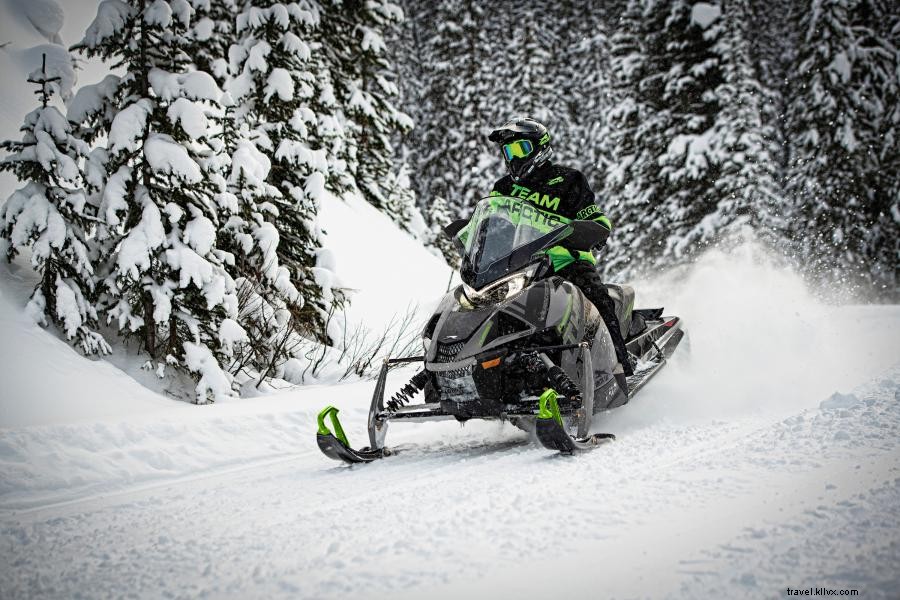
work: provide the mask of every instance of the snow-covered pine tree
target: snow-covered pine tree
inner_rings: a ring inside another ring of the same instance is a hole
[[[260,382],[271,376],[278,376],[295,348],[300,343],[296,316],[289,308],[299,303],[300,292],[294,287],[288,270],[280,265],[278,257],[279,233],[272,221],[277,221],[278,213],[276,204],[281,198],[280,191],[266,181],[271,167],[270,159],[248,140],[240,140],[231,153],[228,187],[237,208],[221,230],[220,246],[235,258],[229,268],[235,277],[238,299],[238,322],[248,336],[234,347],[234,356],[228,368],[233,375],[256,378]]]
[[[190,56],[195,67],[212,75],[219,86],[224,86],[229,74],[228,69],[228,54],[230,47],[237,41],[235,27],[239,4],[238,0],[190,0],[195,11],[188,37],[195,42],[190,49]]]
[[[890,197],[891,179],[896,179],[896,171],[883,173],[895,159],[896,142],[890,138],[890,101],[896,89],[897,49],[878,32],[882,21],[891,19],[887,3],[850,0],[813,0],[809,10],[798,15],[802,42],[791,71],[792,89],[787,115],[788,136],[791,143],[787,192],[792,204],[789,210],[792,237],[801,263],[821,282],[840,285],[842,291],[875,286],[891,289],[896,285],[896,244],[898,229],[895,197]]]
[[[508,40],[496,6],[470,0],[443,0],[422,10],[421,3],[408,2],[405,9],[414,16],[403,29],[408,42],[403,45],[404,61],[419,61],[424,67],[421,78],[401,82],[416,126],[403,142],[414,160],[415,186],[419,203],[427,214],[434,199],[440,197],[446,202],[454,218],[468,216],[475,202],[488,194],[493,183],[505,171],[499,156],[486,139],[487,133],[509,114],[511,103],[517,92],[504,86],[497,73],[506,73],[505,63],[501,64]]]
[[[208,109],[215,106],[221,94],[212,77],[201,71],[188,72],[192,7],[184,0],[105,0],[76,50],[114,63],[124,71],[115,91],[101,96],[99,104],[115,98],[119,104],[87,112],[91,115],[114,115],[108,128],[105,162],[106,176],[99,212],[107,227],[106,250],[111,258],[105,281],[107,318],[126,336],[137,336],[161,373],[165,363],[190,371],[198,379],[195,400],[205,402],[233,395],[231,378],[220,366],[230,356],[234,344],[247,335],[234,319],[238,307],[234,282],[222,266],[227,256],[216,247],[216,231],[232,209],[225,194],[223,177],[215,172],[221,164],[209,144]]]
[[[609,87],[609,74],[608,21],[616,8],[609,2],[599,4],[584,0],[569,0],[556,5],[561,17],[552,23],[554,38],[548,46],[548,63],[545,67],[552,83],[546,103],[554,107],[549,124],[554,142],[554,160],[583,171],[596,194],[602,193],[603,179],[608,165],[603,134],[608,112],[612,103]],[[615,199],[598,198],[605,211],[615,219]],[[535,15],[537,21],[547,26],[551,25],[541,20],[539,15]],[[557,55],[562,52],[566,55],[564,59]]]
[[[403,228],[407,228],[415,206],[415,199],[405,177],[401,177],[402,164],[398,164],[399,155],[393,144],[394,139],[412,128],[412,119],[396,107],[399,90],[388,56],[385,35],[402,21],[403,13],[399,6],[389,0],[325,0],[318,39],[332,75],[335,96],[346,118],[347,148],[347,164],[354,177],[356,187],[367,201],[389,215]]]
[[[721,30],[713,49],[719,57],[722,73],[722,82],[715,90],[719,105],[713,136],[713,151],[721,170],[713,187],[718,199],[715,211],[702,220],[700,227],[713,225],[718,236],[725,236],[747,225],[758,230],[772,243],[778,240],[771,232],[783,231],[786,225],[780,210],[781,201],[777,169],[779,149],[774,123],[767,117],[765,103],[774,96],[761,82],[752,53],[750,0],[728,0],[722,3],[723,13],[716,19]],[[706,32],[712,33],[711,25]],[[684,242],[692,243],[690,237]]]
[[[716,238],[716,224],[702,222],[706,216],[715,212],[718,199],[714,187],[720,171],[713,152],[712,139],[719,103],[714,91],[722,84],[721,59],[713,50],[722,29],[716,23],[715,7],[704,3],[693,4],[684,0],[647,3],[630,1],[611,40],[611,66],[616,104],[610,115],[610,156],[614,162],[606,178],[605,197],[621,199],[617,221],[620,225],[609,244],[611,272],[627,276],[635,274],[635,269],[654,269],[676,260],[684,260]]]
[[[27,311],[42,325],[52,320],[85,354],[108,354],[110,346],[95,329],[97,324],[95,277],[89,242],[94,225],[91,218],[84,214],[86,198],[79,162],[88,154],[88,145],[74,135],[65,117],[49,103],[60,78],[47,70],[45,56],[42,68],[30,74],[28,81],[39,86],[40,106],[25,117],[22,141],[4,141],[0,147],[10,153],[0,163],[0,170],[12,172],[25,185],[8,198],[0,214],[0,235],[6,242],[6,252],[8,260],[26,249],[31,251],[31,263],[41,278],[30,299]]]
[[[326,199],[326,192],[341,194],[353,183],[347,168],[345,133],[330,71],[315,33],[321,22],[319,6],[311,2],[289,3],[259,0],[238,14],[236,27],[239,40],[230,50],[230,70],[233,76],[226,85],[236,104],[234,115],[236,119],[246,121],[250,129],[248,136],[272,162],[267,180],[279,190],[279,197],[274,200],[278,213],[277,229],[281,238],[276,250],[280,264],[288,269],[299,296],[293,299],[292,310],[303,334],[325,341],[328,337],[325,325],[331,306],[337,299],[325,291],[317,278],[326,276],[316,265],[321,235],[315,220],[319,204]]]

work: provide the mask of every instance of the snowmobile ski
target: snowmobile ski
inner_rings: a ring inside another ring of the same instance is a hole
[[[318,424],[317,443],[320,450],[329,458],[349,464],[367,463],[384,457],[390,453],[383,448],[371,450],[367,447],[359,450],[352,449],[337,416],[339,410],[333,406],[328,406],[319,413],[317,420]],[[324,422],[329,415],[334,429],[333,433]]]
[[[539,413],[536,419],[535,430],[539,441],[546,448],[557,451],[562,454],[569,455],[594,449],[605,443],[615,440],[615,435],[608,433],[596,433],[583,438],[576,438],[568,434],[564,427],[557,400],[558,395],[554,389],[548,389],[541,396],[539,400]]]

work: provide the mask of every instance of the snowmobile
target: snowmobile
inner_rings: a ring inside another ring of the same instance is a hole
[[[593,415],[626,404],[664,367],[685,334],[677,316],[663,316],[663,309],[634,309],[635,290],[626,285],[608,284],[629,353],[638,359],[634,376],[624,376],[602,316],[576,286],[556,275],[546,250],[561,245],[568,249],[590,251],[606,238],[608,230],[591,221],[568,221],[529,202],[508,196],[492,196],[479,202],[470,219],[452,222],[445,230],[461,253],[460,285],[446,294],[423,329],[423,356],[385,359],[378,377],[368,416],[369,447],[353,450],[341,426],[335,406],[326,407],[318,416],[317,444],[327,457],[352,464],[370,462],[392,453],[384,443],[389,423],[441,420],[500,419],[534,433],[542,446],[567,455],[593,449],[615,438],[611,433],[590,433]],[[422,368],[385,403],[386,378],[390,369],[402,363],[422,363]],[[423,402],[411,402],[422,391]],[[330,418],[333,432],[325,421]]]

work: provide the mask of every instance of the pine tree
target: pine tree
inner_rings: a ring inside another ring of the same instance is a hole
[[[95,329],[97,324],[95,277],[89,242],[93,227],[92,219],[84,214],[87,199],[78,162],[88,153],[88,144],[76,137],[60,111],[49,103],[59,77],[47,72],[45,55],[41,70],[30,74],[28,81],[39,86],[41,106],[27,115],[22,129],[24,133],[21,142],[5,141],[0,146],[10,154],[0,162],[0,170],[11,172],[26,185],[12,194],[3,207],[0,217],[0,236],[7,241],[7,257],[9,261],[23,250],[31,250],[31,263],[42,276],[29,301],[29,312],[42,324],[52,321],[86,354],[109,354],[110,346]]]
[[[236,322],[237,304],[234,282],[224,269],[225,255],[216,246],[216,232],[231,208],[228,204],[218,158],[210,143],[208,113],[217,107],[220,92],[210,74],[188,70],[191,59],[187,51],[193,42],[188,34],[193,10],[185,1],[137,0],[101,3],[96,17],[76,49],[122,67],[125,74],[102,100],[115,99],[118,103],[88,114],[113,116],[108,131],[104,165],[107,174],[99,212],[106,225],[105,247],[110,258],[105,280],[107,318],[116,322],[122,334],[138,337],[151,359],[188,370],[197,377],[196,402],[206,402],[232,395],[231,378],[220,367],[230,356],[234,343],[247,335]]]
[[[278,231],[280,238],[277,253],[280,264],[286,267],[299,294],[293,301],[292,309],[304,334],[326,341],[325,321],[335,297],[326,296],[315,275],[317,250],[321,243],[315,216],[327,193],[340,194],[352,185],[352,177],[347,166],[346,136],[331,74],[315,33],[321,22],[321,15],[316,4],[284,4],[280,2],[260,2],[238,14],[237,31],[240,40],[230,51],[232,77],[227,86],[236,103],[235,118],[247,121],[251,130],[248,136],[272,161],[268,180],[280,193],[273,202],[278,212]]]
[[[278,262],[280,235],[273,221],[277,221],[278,213],[276,203],[282,198],[276,187],[266,182],[271,166],[269,159],[248,140],[240,140],[231,153],[228,186],[235,208],[221,232],[220,245],[234,257],[228,268],[235,277],[238,299],[238,323],[248,335],[234,349],[234,357],[228,369],[233,374],[245,373],[259,378],[260,383],[267,377],[278,374],[298,342],[296,330],[298,323],[290,308],[298,303],[300,294],[291,281],[290,272]]]
[[[189,49],[189,55],[197,69],[208,73],[214,77],[218,85],[223,87],[228,77],[228,51],[237,40],[235,28],[239,2],[235,0],[194,0],[193,5],[196,12],[187,36],[195,42]]]
[[[437,197],[445,201],[454,217],[468,216],[475,202],[488,194],[492,185],[504,172],[501,158],[485,137],[490,128],[510,116],[516,92],[498,83],[498,73],[508,73],[502,47],[508,38],[502,34],[504,23],[497,12],[490,11],[491,6],[471,0],[444,0],[419,11],[417,3],[409,3],[406,8],[415,16],[404,25],[403,61],[417,61],[428,68],[418,78],[406,79],[403,92],[416,126],[404,140],[408,155],[413,159],[414,185],[418,201],[426,214]]]
[[[766,118],[765,103],[773,97],[760,80],[752,54],[751,41],[751,14],[748,0],[730,0],[723,5],[724,13],[720,20],[722,31],[713,50],[721,58],[722,82],[715,90],[720,108],[717,114],[713,137],[716,160],[721,170],[719,177],[714,183],[714,190],[718,197],[716,211],[704,220],[716,224],[717,235],[724,237],[746,225],[758,229],[772,242],[775,238],[768,232],[785,228],[779,208],[781,202],[777,171],[778,149],[778,137],[770,119]]]
[[[896,96],[897,49],[877,31],[882,21],[889,19],[887,4],[849,0],[813,0],[811,10],[800,15],[801,46],[790,74],[796,91],[790,100],[787,117],[791,146],[787,192],[794,204],[790,209],[792,237],[800,260],[817,279],[851,289],[873,285],[891,288],[896,285],[895,245],[898,231],[895,198],[890,198],[891,179],[896,179],[896,171],[884,173],[896,154],[890,135],[890,103]]]
[[[609,164],[603,132],[612,102],[610,91],[609,52],[609,32],[612,28],[608,24],[617,9],[608,2],[599,4],[590,1],[571,0],[557,5],[561,14],[549,50],[547,70],[552,82],[549,97],[543,101],[554,108],[550,124],[554,145],[554,160],[582,171],[598,197],[597,200],[615,220],[615,199],[602,198],[603,179]],[[562,52],[565,58],[558,55]]]
[[[385,35],[403,19],[402,9],[389,0],[329,0],[323,3],[324,8],[318,33],[322,51],[333,77],[334,94],[346,117],[347,149],[347,163],[354,178],[355,186],[367,201],[389,215],[403,228],[408,227],[415,205],[414,196],[400,173],[402,167],[392,140],[413,128],[411,118],[396,107],[399,90],[387,53]]]
[[[720,173],[712,142],[719,104],[715,91],[723,81],[720,58],[713,50],[722,30],[714,15],[698,15],[689,2],[649,3],[645,8],[640,0],[633,0],[629,4],[611,41],[611,70],[614,75],[615,108],[610,113],[610,154],[614,165],[607,174],[606,197],[620,198],[618,223],[622,223],[609,243],[610,260],[608,270],[621,275],[633,275],[636,269],[653,269],[691,256],[716,239],[717,225],[704,219],[715,212],[718,200],[714,185]]]

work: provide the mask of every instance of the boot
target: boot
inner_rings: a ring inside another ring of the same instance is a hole
[[[621,329],[619,321],[616,315],[611,301],[609,301],[610,307],[614,310],[604,311],[601,314],[609,332],[615,349],[618,361],[622,365],[623,371],[626,376],[630,376],[634,374],[635,365],[631,356],[626,347],[625,342],[621,334]]]

